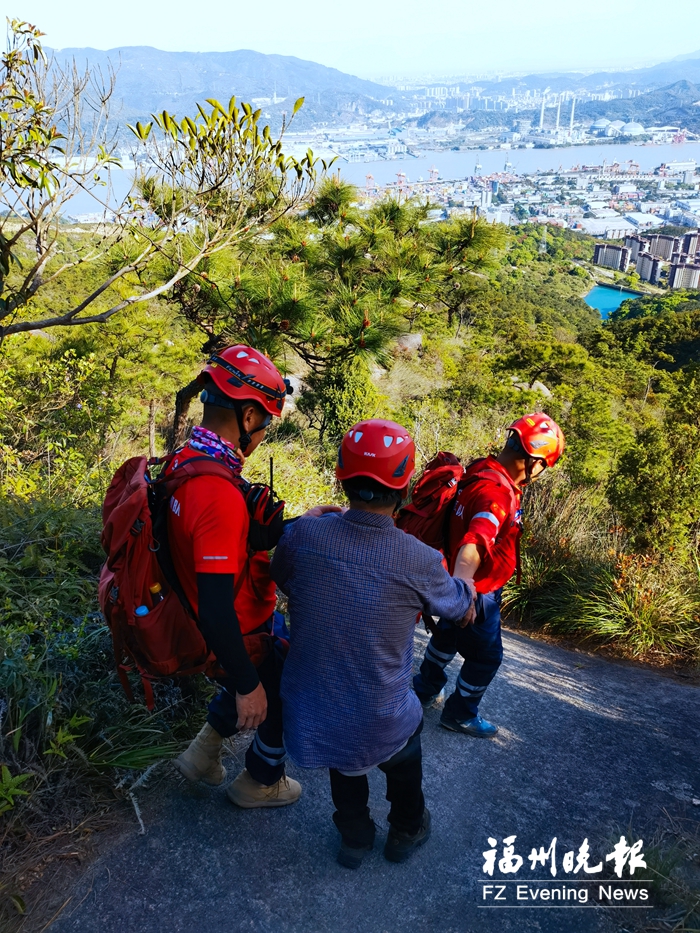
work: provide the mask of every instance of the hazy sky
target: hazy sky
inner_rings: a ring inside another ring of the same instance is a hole
[[[48,0],[2,0],[5,14],[31,21],[48,33],[44,43],[55,48],[91,46],[102,50],[124,45],[151,45],[165,50],[226,51],[245,48],[306,58],[366,77],[433,72],[438,74],[492,71],[629,67],[654,63],[700,48],[700,2],[667,9],[654,0],[599,5],[569,0],[499,0],[495,2],[468,0],[401,0],[376,0],[283,2],[279,0],[186,3],[181,0],[119,0],[109,3],[69,0],[69,4]]]

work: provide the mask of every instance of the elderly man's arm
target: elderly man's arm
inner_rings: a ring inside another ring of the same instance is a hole
[[[468,624],[470,615],[474,612],[474,594],[473,585],[457,577],[451,577],[436,555],[425,596],[425,603],[423,611],[425,615],[438,617],[451,621],[460,626]]]
[[[289,596],[289,581],[293,568],[293,548],[292,544],[298,519],[285,525],[284,531],[275,549],[270,566],[270,576],[284,594]]]

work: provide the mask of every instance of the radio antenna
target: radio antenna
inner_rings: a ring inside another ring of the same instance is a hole
[[[272,454],[269,459],[270,479],[270,497],[274,499],[274,462]]]

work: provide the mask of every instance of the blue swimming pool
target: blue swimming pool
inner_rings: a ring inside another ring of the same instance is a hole
[[[598,310],[602,318],[606,319],[610,313],[616,310],[626,300],[641,297],[642,293],[634,292],[627,290],[623,290],[618,287],[597,285],[583,298],[589,306]]]

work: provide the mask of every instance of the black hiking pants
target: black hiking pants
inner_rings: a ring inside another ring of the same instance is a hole
[[[396,830],[413,836],[419,831],[425,807],[422,785],[422,753],[420,736],[423,726],[423,721],[405,746],[389,760],[377,766],[385,773],[387,785],[386,798],[391,804],[388,821]],[[369,787],[367,775],[350,776],[335,769],[329,769],[331,792],[336,811],[333,815],[333,820],[345,843],[351,848],[360,848],[374,844],[375,826],[368,807]]]
[[[284,774],[287,755],[283,739],[282,702],[280,696],[280,682],[283,664],[283,660],[278,651],[273,650],[257,668],[258,675],[267,697],[267,717],[258,727],[253,740],[246,753],[245,760],[246,768],[253,779],[266,786],[274,785]],[[207,721],[222,737],[229,737],[237,733],[236,684],[234,678],[226,677],[218,681],[222,689],[209,705]]]

